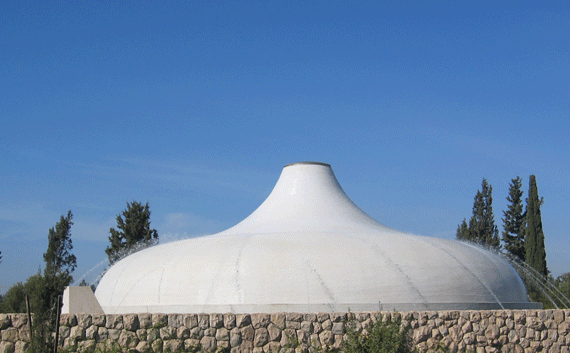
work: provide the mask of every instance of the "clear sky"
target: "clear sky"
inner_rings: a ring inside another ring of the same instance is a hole
[[[41,269],[49,230],[69,209],[74,213],[72,236],[78,267],[74,274],[77,279],[104,261],[110,226],[129,200],[150,202],[152,224],[164,241],[219,232],[244,219],[267,197],[285,164],[304,160],[330,163],[345,191],[364,211],[390,228],[427,236],[454,238],[458,223],[470,216],[475,194],[485,177],[493,187],[495,221],[501,230],[510,179],[521,175],[526,198],[529,174],[536,174],[539,196],[545,197],[542,211],[548,266],[554,276],[570,271],[570,3],[566,1],[423,1],[371,2],[301,1],[167,1],[1,1],[0,5],[0,252],[0,293]],[[88,274],[88,279],[105,266],[101,265]]]

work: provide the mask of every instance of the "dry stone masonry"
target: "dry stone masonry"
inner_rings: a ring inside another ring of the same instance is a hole
[[[224,351],[234,353],[310,353],[329,348],[339,348],[349,329],[365,333],[368,326],[374,321],[401,318],[410,325],[413,342],[420,352],[432,351],[445,345],[452,352],[458,351],[482,353],[501,352],[537,352],[570,353],[570,310],[498,310],[494,311],[367,312],[327,313],[308,314],[296,313],[254,314],[184,314],[62,315],[60,323],[60,344],[67,351],[85,352],[122,350],[128,352],[180,352],[202,350],[208,352]],[[0,314],[0,353],[14,353],[25,352],[29,347],[29,333],[27,316],[23,314]]]

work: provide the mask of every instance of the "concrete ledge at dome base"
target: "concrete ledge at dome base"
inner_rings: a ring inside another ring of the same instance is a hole
[[[168,305],[146,306],[102,306],[105,314],[159,313],[169,314],[192,313],[232,313],[236,314],[259,313],[270,313],[293,312],[314,313],[321,312],[325,313],[342,312],[397,311],[403,312],[410,311],[435,311],[458,310],[499,310],[503,309],[514,310],[542,309],[542,304],[530,302],[522,303],[500,303],[493,303],[379,303],[369,304],[363,303],[341,304],[249,304],[223,305]]]
[[[90,314],[105,314],[105,313],[96,298],[92,290],[89,286],[69,286],[64,290],[63,297],[63,304],[61,312],[63,314],[77,314],[81,313]]]

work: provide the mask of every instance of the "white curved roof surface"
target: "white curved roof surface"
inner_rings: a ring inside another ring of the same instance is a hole
[[[241,223],[221,233],[159,245],[130,255],[112,266],[97,286],[96,297],[106,313],[160,312],[167,313],[233,312],[238,313],[271,312],[319,312],[375,310],[415,310],[529,308],[536,307],[534,303],[528,303],[525,288],[517,274],[507,262],[486,250],[458,241],[412,235],[391,229],[375,221],[355,205],[343,191],[328,164],[305,162],[286,165],[274,189],[262,205]]]

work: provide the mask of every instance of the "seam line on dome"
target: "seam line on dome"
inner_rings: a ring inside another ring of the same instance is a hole
[[[496,295],[483,281],[462,262],[450,252],[445,249],[437,247],[435,248],[437,248],[446,253],[450,256],[474,277],[491,295],[499,305],[503,311],[504,310],[505,310],[501,302]],[[463,243],[471,247],[474,247],[470,244],[469,244]],[[431,245],[433,246],[435,247],[435,245]]]

